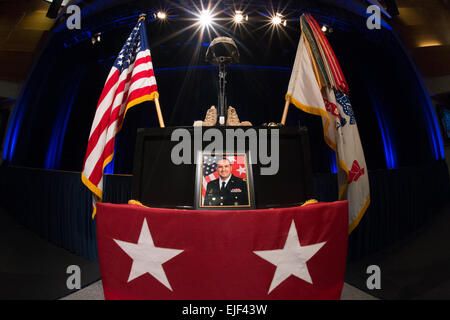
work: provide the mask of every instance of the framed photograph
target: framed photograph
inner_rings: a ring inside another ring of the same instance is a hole
[[[255,208],[254,198],[253,177],[248,153],[208,153],[198,152],[196,183],[196,196],[195,203],[196,209],[221,210],[242,210]]]

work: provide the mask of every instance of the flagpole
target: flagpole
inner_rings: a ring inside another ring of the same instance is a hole
[[[156,95],[154,100],[158,117],[159,123],[161,128],[163,128],[165,127],[164,123],[160,106],[159,100],[157,96],[158,95]]]
[[[159,123],[161,128],[163,128],[165,127],[161,110],[159,100],[157,95],[156,95],[154,100],[158,117]],[[145,20],[146,18],[146,14],[142,13],[141,15],[140,13],[139,20],[137,21]]]
[[[288,99],[285,104],[285,105],[282,117],[281,124],[284,125],[285,125],[286,120],[287,116],[290,103],[290,102]]]

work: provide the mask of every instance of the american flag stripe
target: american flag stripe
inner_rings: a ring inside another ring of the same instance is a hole
[[[96,115],[93,122],[93,129],[97,126],[99,121],[98,117],[106,113],[109,108],[110,108],[113,98],[117,99],[119,94],[123,94],[125,86],[129,83],[133,75],[130,71],[134,65],[131,65],[129,69],[119,74],[119,70],[118,70],[112,74],[111,79],[108,79],[102,94],[97,110]]]
[[[112,103],[111,102],[110,106],[104,114],[100,121],[96,126],[94,131],[89,140],[87,149],[86,156],[91,156],[91,153],[96,146],[98,146],[98,141],[104,141],[101,139],[106,139],[103,135],[105,132],[107,128],[111,126],[110,124],[113,118],[114,120],[116,116],[114,112],[111,112],[111,106],[114,104]],[[116,100],[119,99],[119,101],[122,99],[123,95],[121,92],[119,95],[118,93]]]
[[[115,69],[113,68],[107,78],[104,89],[103,88],[102,93],[99,100],[99,107],[105,98],[108,93],[112,94],[114,92],[110,90],[113,88],[112,87],[117,84],[118,79],[120,75],[120,71],[117,69]]]
[[[103,174],[103,171],[104,167],[111,161],[106,161],[108,158],[113,156],[114,146],[114,139],[112,139],[107,142],[105,146],[102,154],[99,159],[96,163],[94,169],[89,177],[90,180],[96,185],[98,185],[101,178],[102,178]]]
[[[153,82],[148,79],[154,77],[154,74],[152,70],[144,69],[133,75],[130,83],[133,84],[138,81],[141,80],[145,80],[149,83],[154,84]]]
[[[136,81],[135,76],[140,77],[139,72],[146,70],[151,72],[147,74],[150,77],[154,77],[153,66],[151,61],[152,60],[145,55],[150,55],[150,51],[148,50],[138,53],[137,59],[126,71],[121,74],[118,69],[111,71],[101,95],[92,127],[92,130],[98,129],[100,117],[104,115],[108,115],[108,111],[111,105],[111,100],[116,96],[115,100],[122,101],[122,96],[125,90],[126,85]]]
[[[150,90],[152,90],[157,86],[155,85],[148,85],[148,86],[141,88],[136,87],[132,88],[133,92],[129,94],[129,99],[133,101],[134,100],[138,98]],[[143,85],[145,84],[144,80],[141,85]]]
[[[145,27],[141,18],[140,19],[118,56],[107,78],[99,100],[90,132],[82,175],[82,181],[96,196],[93,203],[95,208],[96,200],[102,201],[103,179],[103,170],[113,158],[114,153],[115,137],[122,125],[128,109],[141,102],[153,100],[158,97],[157,86],[150,52],[147,41]]]
[[[115,82],[110,84],[107,83],[108,87],[105,87],[102,92],[103,98],[99,103],[97,107],[95,116],[94,117],[92,129],[93,130],[97,128],[98,123],[101,118],[106,112],[110,106],[115,95],[116,90],[119,85],[119,79],[120,75],[118,69],[117,72],[113,73],[111,80]]]
[[[156,85],[156,82],[150,81],[146,78],[141,78],[139,77],[138,79],[134,79],[130,86],[128,96],[132,101],[134,96],[135,99],[136,97],[136,93],[132,91],[136,91],[143,92],[146,90],[150,89]]]

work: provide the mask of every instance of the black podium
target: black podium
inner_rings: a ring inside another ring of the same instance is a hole
[[[205,127],[201,128],[187,127],[173,127],[169,128],[138,128],[133,167],[133,188],[132,193],[133,199],[141,201],[145,205],[153,207],[170,208],[182,208],[191,209],[195,208],[197,165],[194,160],[198,158],[198,151],[194,147],[194,135],[201,133],[201,137],[208,130],[212,128],[223,135],[224,147],[227,142],[227,130],[237,130],[245,134],[257,133],[258,144],[261,137],[260,133],[265,131],[269,155],[273,151],[271,143],[272,135],[278,136],[279,160],[278,172],[273,175],[262,174],[261,169],[269,166],[261,163],[251,146],[249,139],[244,139],[245,151],[250,154],[255,207],[259,209],[296,206],[313,197],[313,188],[309,141],[308,133],[306,128],[286,127],[279,128],[263,127]],[[181,140],[172,141],[179,132],[191,135],[190,163],[175,164],[171,156],[173,151]],[[211,141],[201,141],[202,150],[212,142]],[[241,151],[237,149],[239,143],[235,137],[235,151]]]

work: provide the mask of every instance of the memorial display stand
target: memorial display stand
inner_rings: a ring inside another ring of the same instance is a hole
[[[194,129],[194,127],[173,127],[171,128],[156,128],[138,129],[134,161],[133,178],[133,199],[138,200],[148,206],[164,208],[182,208],[191,209],[195,208],[196,165],[194,160],[198,157],[194,142],[196,132],[202,136],[208,130],[215,130],[222,134],[224,149],[228,142],[231,132],[245,136],[255,134],[257,138],[257,150],[251,150],[249,139],[245,138],[245,152],[249,153],[252,161],[252,167],[256,209],[296,206],[313,197],[313,187],[308,133],[306,128],[285,127],[281,128],[255,127],[207,127]],[[172,158],[173,149],[182,141],[179,137],[172,141],[173,131],[182,129],[186,131],[178,131],[190,136],[190,163],[174,164]],[[266,153],[274,161],[278,161],[278,172],[273,175],[262,174],[261,168],[267,168],[270,164],[262,164],[261,152]],[[238,139],[233,137],[235,149],[226,152],[237,152]],[[201,146],[202,150],[209,145],[212,141],[202,141]],[[274,149],[274,154],[271,154],[274,143],[278,143],[278,152]],[[275,142],[271,141],[273,135],[279,135]],[[267,146],[268,150],[264,152],[261,146]],[[268,134],[265,139],[264,132]]]

